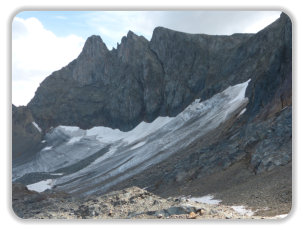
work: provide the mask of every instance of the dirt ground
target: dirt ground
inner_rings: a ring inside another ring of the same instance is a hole
[[[271,171],[262,173],[255,175],[252,171],[248,169],[245,161],[240,161],[230,167],[226,170],[221,171],[204,178],[198,178],[185,184],[182,186],[177,186],[173,189],[166,188],[165,190],[159,191],[159,194],[165,197],[170,196],[182,195],[195,197],[203,196],[209,194],[214,195],[214,199],[222,200],[222,204],[227,205],[243,205],[255,211],[255,215],[272,216],[289,213],[292,206],[292,167],[291,163],[284,166],[280,166]]]

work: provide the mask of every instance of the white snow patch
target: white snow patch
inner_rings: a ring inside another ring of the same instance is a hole
[[[48,189],[51,189],[53,185],[53,180],[51,179],[46,179],[48,180],[44,180],[33,184],[27,185],[27,187],[28,189],[33,191],[42,192]]]
[[[282,215],[278,215],[273,218],[279,219],[282,219],[288,216],[288,214],[280,214]]]
[[[46,141],[47,140],[42,140],[41,143],[45,143]]]
[[[217,200],[213,199],[214,197],[215,196],[208,194],[210,195],[208,195],[201,197],[193,197],[189,198],[190,201],[194,201],[199,203],[212,204],[218,204],[223,200]]]
[[[132,150],[140,147],[144,145],[146,142],[140,142],[130,148]]]
[[[238,115],[237,117],[239,117],[246,112],[246,108],[244,108]]]
[[[42,130],[38,125],[38,124],[33,121],[32,123],[37,130],[38,130],[41,134]]]
[[[246,89],[248,85],[251,80],[250,78],[249,80],[243,83],[228,87],[224,92],[226,92],[232,95],[233,94],[235,94],[235,98],[234,96],[233,100],[229,101],[229,104],[232,104],[238,101],[244,100],[245,96]]]
[[[63,175],[63,173],[52,173],[49,175],[59,176]]]
[[[231,206],[236,212],[242,215],[246,215],[251,216],[255,213],[251,210],[249,209],[247,209],[243,206]]]
[[[59,126],[60,128],[66,130],[64,131],[72,133],[79,130],[81,128],[74,126]]]
[[[108,127],[98,126],[87,130],[83,130],[78,127],[72,126],[58,126],[57,129],[59,129],[72,138],[66,144],[73,144],[79,141],[84,137],[95,137],[99,141],[103,143],[113,143],[117,141],[121,141],[129,144],[143,138],[156,131],[165,125],[174,118],[171,117],[159,117],[150,123],[142,122],[132,130],[127,132],[124,132],[118,129],[113,129]],[[135,148],[140,147],[139,145]],[[143,145],[144,143],[140,144]]]
[[[66,143],[69,144],[73,144],[80,141],[81,140],[83,136],[75,136],[77,137],[73,137]]]
[[[120,131],[119,129],[114,129],[106,127],[98,126],[100,127],[94,127],[91,129],[87,130],[86,135],[89,136],[96,136],[97,139],[102,142],[108,143],[112,143],[119,140],[129,143],[131,143],[135,141],[143,138],[156,131],[165,125],[174,118],[171,117],[159,117],[150,123],[142,122],[137,126],[133,129],[127,132]]]
[[[48,146],[42,149],[42,151],[45,151],[50,150],[54,147],[52,146]]]
[[[121,139],[123,138],[123,132],[118,129],[112,129],[112,128],[97,126],[99,127],[94,127],[88,130],[87,129],[86,135],[89,136],[95,136],[99,141],[107,143],[111,143]]]
[[[152,123],[142,122],[132,130],[128,132],[127,133],[123,139],[129,143],[130,143],[138,139],[145,137],[161,128],[174,119],[174,117],[157,117]]]
[[[107,152],[103,155],[95,160],[92,164],[97,164],[105,160],[106,159],[110,158],[111,157],[115,154],[117,150],[117,146],[111,146],[108,152]]]

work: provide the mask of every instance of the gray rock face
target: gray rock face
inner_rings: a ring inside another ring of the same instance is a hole
[[[54,73],[44,81],[38,89],[36,95],[29,104],[29,106],[37,118],[43,128],[48,128],[59,124],[72,125],[77,125],[83,128],[86,128],[98,125],[103,125],[126,130],[132,128],[146,117],[148,120],[155,118],[161,104],[162,90],[157,88],[161,84],[163,75],[160,63],[158,63],[154,54],[148,47],[148,41],[144,38],[129,32],[127,36],[123,38],[121,43],[116,50],[108,51],[99,36],[93,36],[88,39],[79,57],[61,70]]]
[[[102,81],[106,80],[106,75],[101,71],[103,66],[99,66],[107,60],[107,56],[109,52],[106,46],[102,40],[99,36],[91,36],[86,42],[82,51],[78,58],[75,61],[75,65],[72,72],[72,78],[78,82],[82,86],[94,83],[96,80]]]
[[[291,24],[289,19],[286,15],[282,14],[281,18],[265,29],[256,34],[236,34],[229,36],[214,36],[199,34],[187,34],[159,27],[155,29],[150,42],[130,31],[121,41],[117,48],[109,51],[99,36],[92,36],[88,38],[79,57],[62,69],[55,72],[44,80],[36,92],[35,96],[28,105],[37,123],[44,129],[61,125],[75,125],[85,129],[95,126],[104,126],[126,130],[130,130],[143,120],[149,122],[159,116],[175,116],[196,98],[206,99],[232,85],[252,79],[252,85],[248,91],[248,96],[252,98],[249,107],[253,115],[276,98],[278,104],[282,103],[282,107],[289,103],[291,84]],[[288,86],[275,95],[278,88],[283,86],[286,81]]]
[[[265,121],[256,123],[250,123],[247,127],[245,131],[247,141],[245,142],[247,145],[253,143],[254,145],[254,151],[251,158],[251,165],[257,174],[258,173],[272,169],[276,166],[281,165],[285,165],[291,161],[292,157],[292,114],[291,107],[286,108],[275,116],[270,118]]]
[[[13,143],[12,148],[12,152],[13,166],[17,165],[20,162],[25,163],[23,162],[29,161],[33,158],[36,153],[41,149],[43,145],[41,142],[43,134],[39,129],[39,127],[35,126],[34,120],[31,113],[29,109],[23,106],[19,107],[12,105],[12,141]]]
[[[228,56],[231,50],[251,37],[251,34],[237,34],[230,36],[215,36],[195,34],[195,35],[178,32],[159,27],[154,31],[150,44],[151,49],[156,53],[164,69],[164,106],[169,116],[174,116],[184,109],[185,106],[195,98],[200,97],[204,100],[228,87],[229,85],[219,71],[222,64]],[[242,78],[246,80],[249,78]]]

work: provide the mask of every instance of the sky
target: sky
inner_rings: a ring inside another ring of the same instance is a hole
[[[215,35],[230,35],[234,33],[256,33],[274,21],[280,16],[281,12],[277,11],[24,11],[19,13],[13,18],[12,25],[12,103],[18,106],[27,104],[34,96],[36,90],[41,82],[53,72],[60,69],[76,58],[80,53],[86,39],[93,34],[100,35],[102,39],[110,50],[117,45],[130,29],[138,35],[142,35],[150,41],[154,27],[161,26],[175,30],[190,33],[199,33]]]

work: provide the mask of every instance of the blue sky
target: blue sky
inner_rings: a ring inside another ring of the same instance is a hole
[[[79,55],[86,39],[92,35],[100,35],[102,39],[110,50],[117,45],[130,29],[138,35],[142,35],[149,40],[155,27],[161,26],[175,30],[190,33],[202,33],[216,35],[229,35],[235,33],[256,33],[278,18],[281,12],[275,11],[24,11],[17,14],[14,18],[12,24],[12,100],[14,105],[26,105],[34,95],[37,88],[42,81],[53,72],[65,66]]]
[[[43,24],[45,28],[52,31],[58,36],[66,36],[70,34],[75,34],[79,36],[87,37],[97,32],[94,29],[86,24],[85,19],[86,12],[74,11],[23,11],[15,16],[25,19],[32,17],[37,18]]]

